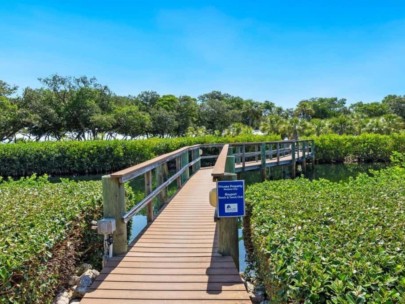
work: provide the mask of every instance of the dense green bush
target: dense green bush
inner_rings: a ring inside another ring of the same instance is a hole
[[[400,134],[387,135],[369,134],[363,134],[359,136],[345,135],[323,135],[318,137],[314,137],[316,150],[316,159],[320,162],[325,163],[349,161],[358,161],[362,162],[379,161],[389,161],[392,151],[405,152],[405,133]]]
[[[39,142],[32,142],[12,144],[0,144],[0,176],[29,176],[35,173],[39,175],[45,174],[54,175],[76,175],[95,174],[113,172],[142,162],[162,154],[175,150],[184,146],[192,145],[200,143],[215,143],[253,141],[270,140],[276,140],[277,136],[251,136],[225,137],[216,137],[212,136],[202,137],[187,137],[164,139],[128,140],[96,141]]]
[[[28,176],[32,174],[67,175],[75,175],[96,174],[113,172],[128,167],[182,147],[196,144],[274,141],[279,140],[278,136],[265,136],[244,135],[233,137],[217,137],[213,136],[197,137],[184,137],[159,139],[155,138],[142,140],[83,141],[52,142],[32,142],[0,145],[0,176]],[[326,163],[337,162],[342,162],[346,160],[363,161],[388,161],[392,151],[405,152],[405,134],[387,135],[366,134],[359,136],[324,135],[319,137],[314,137],[316,148],[317,161]]]
[[[51,303],[56,288],[65,281],[74,269],[77,259],[86,259],[86,252],[101,261],[102,245],[100,238],[90,227],[90,221],[101,217],[102,208],[101,197],[101,182],[81,182],[63,181],[57,184],[48,183],[46,176],[37,179],[34,175],[30,178],[6,182],[0,181],[0,303]]]
[[[257,261],[258,271],[265,284],[268,295],[273,303],[404,303],[405,287],[405,252],[403,247],[405,243],[405,168],[398,166],[373,173],[372,178],[363,173],[358,177],[347,182],[334,183],[326,180],[312,181],[304,179],[274,181],[253,185],[248,188],[246,195],[250,235],[245,237],[248,244],[253,247],[253,259]]]

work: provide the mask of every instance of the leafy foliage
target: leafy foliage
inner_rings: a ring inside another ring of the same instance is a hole
[[[46,176],[37,179],[35,175],[29,178],[6,182],[0,180],[0,303],[51,303],[55,288],[66,280],[69,272],[73,270],[75,261],[79,258],[85,259],[84,252],[100,253],[101,243],[99,237],[94,231],[90,230],[90,220],[100,218],[102,210],[101,197],[101,182],[82,182],[78,183],[64,180],[58,184],[49,183]],[[95,255],[101,259],[101,255]]]
[[[25,142],[13,144],[6,144],[0,145],[0,176],[28,176],[34,173],[54,175],[92,174],[110,172],[116,171],[139,163],[168,152],[175,150],[184,146],[200,143],[215,143],[252,141],[269,140],[275,140],[278,136],[264,136],[242,135],[235,137],[216,137],[212,136],[200,137],[189,137],[170,139],[158,139],[156,138],[144,140],[77,141],[55,142]]]
[[[380,161],[389,161],[392,151],[405,152],[405,134],[380,135],[376,134],[363,134],[359,136],[352,136],[348,135],[342,136],[330,134],[331,135],[323,135],[318,137],[314,137],[316,149],[316,159],[320,162],[326,163],[337,162],[342,162],[346,160],[363,162]]]
[[[359,135],[363,133],[390,134],[399,133],[405,129],[405,96],[388,95],[380,102],[362,103],[361,101],[346,107],[346,99],[334,97],[327,98],[319,97],[299,101],[296,107],[284,109],[267,100],[263,102],[243,98],[218,91],[213,91],[194,98],[190,96],[160,95],[153,91],[145,91],[135,96],[117,96],[108,87],[97,82],[96,78],[80,77],[66,77],[55,74],[39,80],[42,86],[35,89],[29,87],[24,88],[22,96],[16,96],[17,88],[0,80],[0,141],[35,140],[58,140],[71,139],[84,140],[145,137],[158,136],[163,138],[181,136],[191,133],[197,133],[222,135],[226,134],[237,125],[243,126],[238,128],[260,130],[266,134],[277,134],[281,138],[287,137],[291,139],[299,137],[326,134],[344,134]]]
[[[247,207],[250,214],[250,227],[251,235],[248,240],[253,247],[254,257],[258,264],[259,273],[265,283],[266,289],[273,303],[403,303],[405,292],[405,253],[403,247],[405,243],[405,168],[395,167],[374,173],[373,178],[363,174],[347,182],[335,183],[326,180],[312,181],[304,179],[274,181],[250,186],[246,192]]]

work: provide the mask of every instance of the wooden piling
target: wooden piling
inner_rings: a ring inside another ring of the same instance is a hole
[[[126,211],[125,204],[125,195],[124,184],[120,183],[118,178],[112,178],[108,175],[102,177],[103,194],[103,212],[105,218],[114,218],[116,222],[116,230],[113,234],[113,255],[115,256],[121,254],[126,253],[128,249],[127,238],[127,228],[125,223],[122,218]]]

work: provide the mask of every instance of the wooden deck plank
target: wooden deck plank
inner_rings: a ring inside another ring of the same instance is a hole
[[[205,274],[195,275],[161,275],[157,276],[153,274],[145,275],[123,274],[107,274],[101,273],[96,279],[96,281],[104,281],[127,282],[153,282],[157,283],[172,282],[185,282],[183,283],[191,282],[214,283],[238,284],[242,283],[239,275],[217,275],[213,276]]]
[[[205,300],[178,300],[180,299],[172,300],[167,300],[161,299],[157,300],[143,299],[139,300],[135,299],[113,299],[113,301],[110,299],[104,299],[96,298],[92,299],[90,298],[86,298],[85,301],[86,304],[113,304],[111,303],[118,304],[187,304],[191,303],[206,304],[251,304],[251,300],[223,300],[215,299],[209,300],[211,299]]]
[[[197,275],[202,274],[213,275],[217,274],[222,275],[237,275],[239,274],[235,267],[233,268],[181,268],[162,268],[158,269],[154,268],[136,268],[114,267],[104,267],[101,273],[116,274],[122,274],[147,275],[152,273],[156,276],[163,275]]]
[[[246,291],[242,291],[238,290],[234,291],[212,291],[211,293],[206,291],[194,290],[191,291],[187,290],[182,290],[181,292],[177,290],[156,290],[152,292],[143,290],[110,290],[98,289],[89,292],[86,294],[87,298],[93,298],[126,299],[160,299],[187,300],[192,300],[215,299],[217,300],[222,299],[227,300],[238,299],[242,300],[246,299]]]
[[[175,263],[179,262],[184,263],[193,263],[206,262],[219,263],[223,263],[234,262],[230,256],[216,256],[210,257],[212,256],[198,257],[136,257],[126,256],[124,257],[114,257],[109,261],[123,261],[146,262],[171,262]]]
[[[222,291],[220,290],[228,291],[235,290],[244,291],[245,289],[243,285],[239,284],[233,284],[211,283],[207,284],[206,282],[180,282],[182,283],[169,282],[161,283],[157,284],[153,282],[127,282],[123,285],[122,282],[98,281],[92,286],[92,289],[111,289],[120,290],[124,289],[135,290],[177,290],[179,291],[184,290],[193,291],[191,290],[206,291]]]
[[[158,257],[163,257],[167,256],[174,257],[204,257],[209,256],[207,257],[214,256],[222,256],[218,253],[206,252],[147,252],[131,251],[127,253],[127,256],[134,256],[139,257],[143,256]]]
[[[124,260],[122,261],[109,261],[106,267],[113,267],[136,268],[145,268],[149,269],[154,268],[164,268],[168,269],[172,268],[175,269],[188,268],[207,269],[208,267],[215,268],[235,268],[233,261],[212,263],[211,261],[201,262],[192,262],[194,263],[186,262],[161,262],[157,261],[149,262],[144,262],[130,261]]]
[[[216,186],[211,177],[211,170],[200,170],[185,184],[181,190],[164,209],[160,212],[155,220],[131,247],[125,255],[112,258],[91,287],[91,291],[86,294],[81,303],[85,304],[100,303],[121,303],[125,304],[140,303],[251,303],[242,281],[231,257],[223,257],[217,253],[218,239],[216,233],[216,224],[214,220],[214,210],[209,204],[208,192]]]

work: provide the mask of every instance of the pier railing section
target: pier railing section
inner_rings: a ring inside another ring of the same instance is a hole
[[[118,255],[126,253],[128,249],[127,232],[127,223],[138,213],[145,208],[148,222],[154,221],[153,201],[157,196],[164,203],[169,200],[168,189],[171,184],[176,183],[178,192],[192,175],[203,166],[214,166],[212,174],[215,180],[236,179],[235,164],[243,164],[238,170],[243,171],[253,162],[258,163],[265,178],[265,168],[268,160],[276,159],[278,163],[282,164],[284,158],[290,155],[293,160],[300,159],[314,158],[314,144],[312,140],[303,140],[301,141],[290,141],[218,144],[204,144],[188,146],[114,173],[102,177],[103,193],[103,207],[104,219],[115,219],[115,229],[112,234],[113,244],[112,255]],[[124,184],[141,176],[144,180],[144,198],[133,206],[130,210],[126,210],[125,188]],[[175,164],[175,169],[169,177],[168,163]]]

